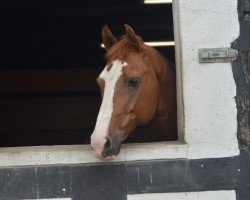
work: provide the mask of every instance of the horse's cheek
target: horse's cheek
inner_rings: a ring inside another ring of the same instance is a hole
[[[146,98],[142,98],[138,103],[140,106],[137,107],[137,109],[136,113],[138,113],[138,120],[139,124],[144,124],[151,120],[155,112],[157,104],[157,97],[154,95],[148,95],[144,97]]]
[[[145,97],[145,104],[144,109],[148,111],[151,118],[154,114],[157,106],[158,96],[158,84],[154,78],[152,76],[150,82],[151,84],[148,85],[148,88],[145,88],[145,91],[147,91]]]
[[[149,113],[150,117],[150,119],[149,119],[150,121],[153,116],[155,112],[157,105],[158,96],[156,93],[154,96],[153,94],[150,98],[149,103],[145,109],[147,109]]]
[[[123,129],[127,129],[129,130],[134,127],[135,121],[135,115],[133,114],[126,114],[123,118],[121,122],[121,128]]]

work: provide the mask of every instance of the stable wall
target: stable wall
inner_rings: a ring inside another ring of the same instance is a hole
[[[231,43],[238,37],[237,2],[233,0],[229,1],[175,1],[174,7],[179,11],[175,18],[177,51],[179,110],[179,132],[181,139],[178,143],[165,143],[149,145],[123,145],[121,155],[117,158],[118,162],[104,163],[94,159],[89,146],[57,147],[46,147],[22,149],[23,148],[1,149],[1,165],[7,168],[1,169],[0,177],[3,184],[7,179],[12,185],[11,189],[6,183],[0,190],[3,197],[8,195],[18,199],[37,198],[66,198],[75,200],[79,199],[130,199],[134,200],[145,199],[161,199],[170,198],[179,199],[205,200],[216,199],[249,200],[249,149],[241,149],[240,156],[237,141],[236,104],[234,98],[236,94],[236,87],[233,77],[230,63],[218,64],[198,64],[198,48],[221,47],[230,47]],[[14,189],[22,185],[23,192],[18,193]],[[49,163],[57,166],[43,166]],[[22,166],[36,164],[41,166]],[[21,161],[30,156],[30,160]],[[21,177],[22,182],[15,182]],[[54,187],[47,187],[49,183]],[[12,166],[20,166],[13,169]],[[195,34],[196,38],[190,37]],[[182,24],[183,21],[189,24]]]

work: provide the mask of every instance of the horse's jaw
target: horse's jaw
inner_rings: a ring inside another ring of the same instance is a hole
[[[116,156],[114,155],[106,157],[104,157],[100,156],[102,157],[97,157],[96,155],[96,157],[104,161],[111,161],[115,160]]]
[[[94,153],[95,157],[101,160],[106,161],[111,161],[115,159],[116,157],[116,155],[106,156],[107,157],[102,156],[102,152],[94,151]]]

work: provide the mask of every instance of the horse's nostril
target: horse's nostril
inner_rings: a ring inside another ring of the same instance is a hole
[[[108,137],[107,136],[107,140],[104,146],[104,149],[107,150],[108,150],[112,149],[112,142],[110,138]]]
[[[107,136],[106,139],[107,139],[102,152],[102,156],[105,157],[116,155],[118,154],[120,150],[120,146],[122,141],[122,138],[112,138],[109,136]]]

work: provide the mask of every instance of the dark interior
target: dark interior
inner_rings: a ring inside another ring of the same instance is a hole
[[[101,101],[97,85],[95,79],[105,65],[104,56],[105,50],[100,48],[101,38],[100,34],[103,25],[107,24],[116,36],[121,36],[124,31],[123,25],[128,24],[133,27],[137,34],[142,36],[145,41],[152,41],[173,40],[173,21],[171,4],[145,5],[142,0],[128,0],[124,1],[110,0],[67,0],[57,1],[41,0],[25,1],[12,0],[1,2],[0,33],[0,146],[17,146],[73,144],[83,144],[87,143],[94,127],[96,118]],[[125,142],[151,142],[159,140],[148,126],[138,127]],[[158,50],[170,60],[174,62],[175,53],[173,47],[159,47]]]

